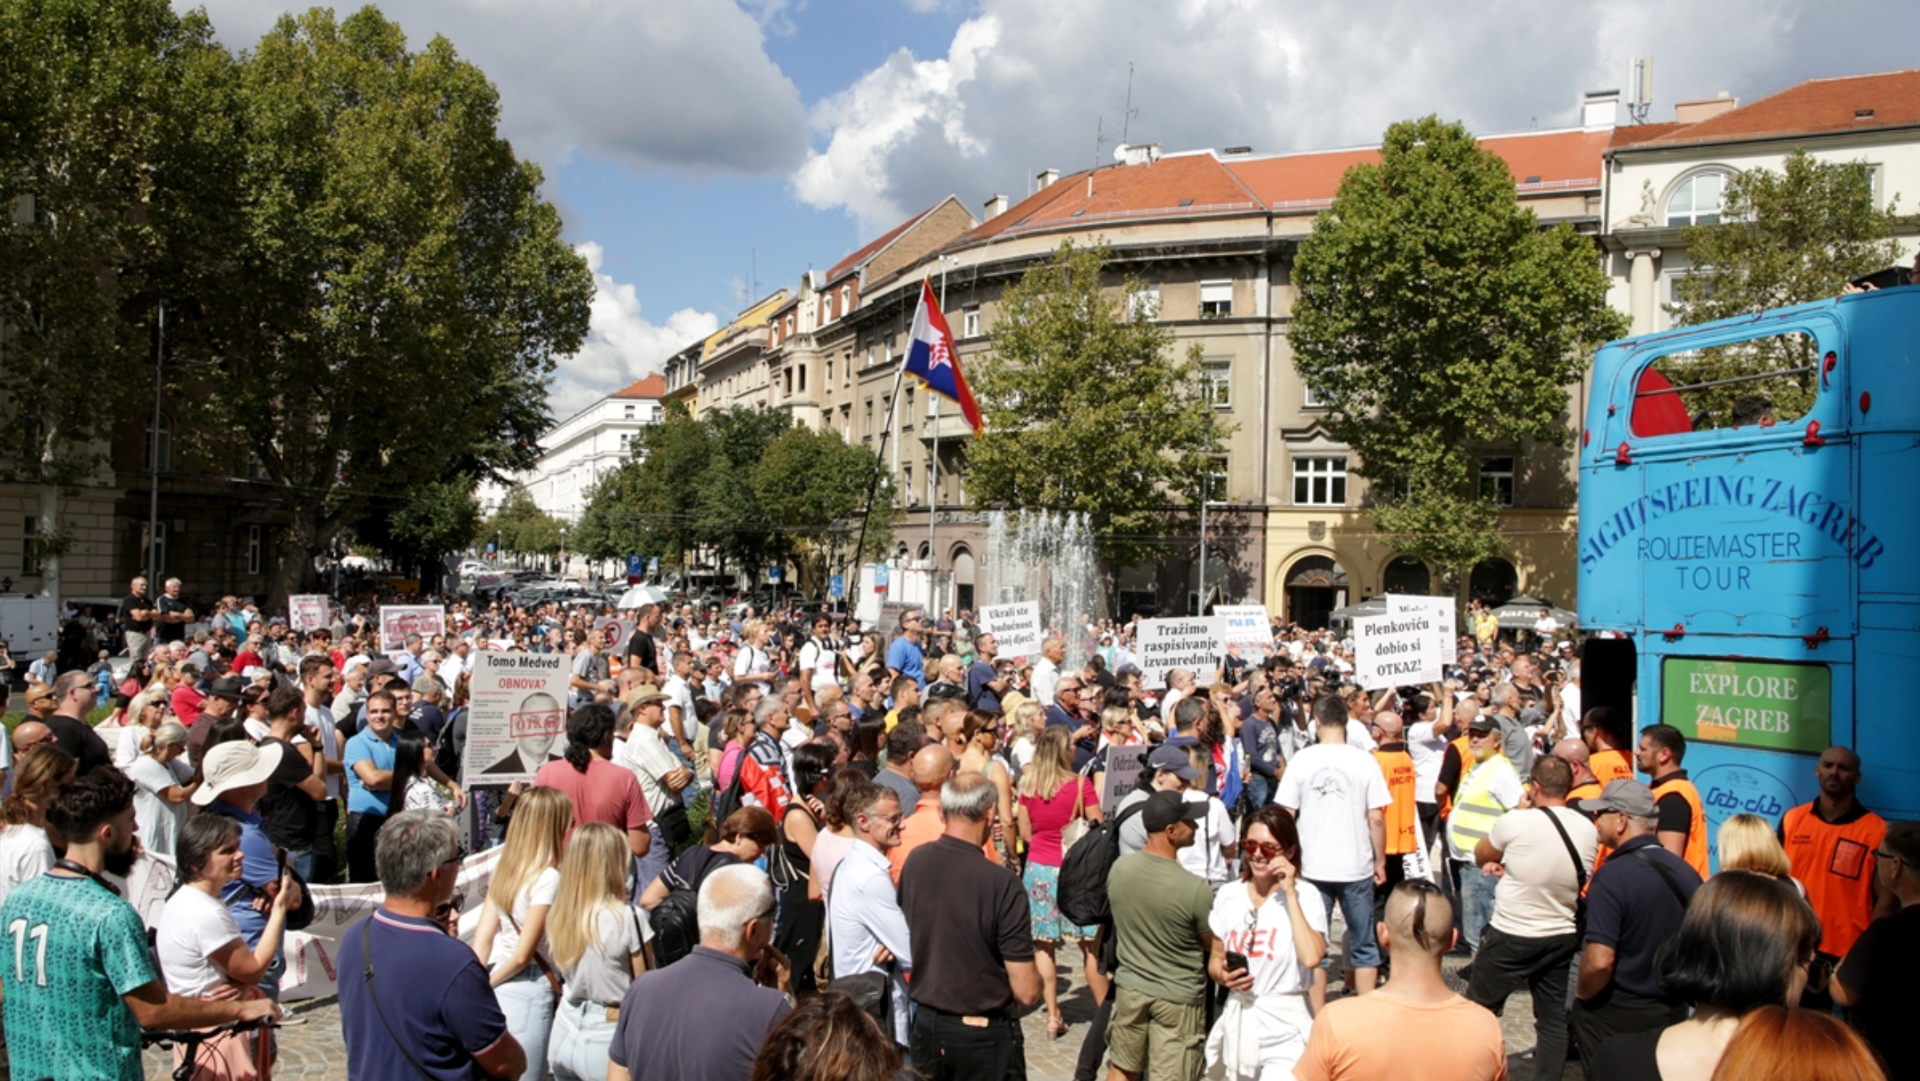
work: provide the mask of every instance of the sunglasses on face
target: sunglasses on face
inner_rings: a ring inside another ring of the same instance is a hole
[[[1242,847],[1250,856],[1270,860],[1282,854],[1279,844],[1250,840],[1243,842]]]

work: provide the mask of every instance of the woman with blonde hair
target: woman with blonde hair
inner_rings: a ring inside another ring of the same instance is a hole
[[[200,785],[187,758],[188,731],[175,720],[169,717],[151,732],[138,728],[142,735],[136,759],[123,770],[135,785],[134,805],[139,838],[150,851],[171,854],[187,813],[187,802]]]
[[[1105,1000],[1108,978],[1099,971],[1094,928],[1068,924],[1060,913],[1057,896],[1059,873],[1066,846],[1063,834],[1075,820],[1098,821],[1101,816],[1098,795],[1089,781],[1073,772],[1070,731],[1062,726],[1047,726],[1038,733],[1033,761],[1019,783],[1018,836],[1028,844],[1028,860],[1023,879],[1028,895],[1036,964],[1047,1009],[1049,1036],[1056,1039],[1068,1028],[1061,1015],[1056,977],[1056,950],[1064,937],[1079,938],[1088,983],[1096,1003]]]
[[[762,684],[770,690],[776,679],[771,657],[767,650],[772,628],[770,624],[754,618],[743,625],[741,646],[734,659],[732,670],[734,683],[749,682]]]
[[[1010,728],[1011,736],[1009,752],[1017,775],[1023,776],[1034,758],[1038,735],[1045,727],[1044,706],[1040,703],[1026,700],[1013,710]]]
[[[1715,838],[1720,871],[1745,870],[1792,883],[1804,898],[1806,889],[1791,876],[1791,862],[1771,826],[1759,816],[1744,813],[1731,816],[1720,826]]]
[[[546,923],[554,964],[563,977],[564,991],[556,1012],[547,1058],[555,1081],[601,1081],[608,1073],[609,1049],[618,1020],[619,1007],[632,980],[649,967],[652,931],[643,915],[629,901],[625,886],[631,859],[625,835],[612,825],[595,822],[581,825],[569,840],[560,868],[560,882]]]
[[[557,971],[542,949],[547,920],[562,877],[558,867],[573,820],[572,800],[557,789],[537,785],[525,791],[517,801],[473,939],[475,951],[489,969],[491,982],[509,1029],[526,1051],[528,1065],[521,1081],[539,1081],[546,1073],[548,1040],[561,987]]]
[[[142,691],[128,702],[119,725],[110,727],[104,723],[100,728],[101,733],[114,747],[113,764],[125,771],[143,753],[145,741],[172,715],[168,690],[156,684]]]

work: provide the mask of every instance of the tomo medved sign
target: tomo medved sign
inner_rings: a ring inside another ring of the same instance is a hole
[[[1663,719],[1690,739],[1754,748],[1813,754],[1821,754],[1831,743],[1831,673],[1825,666],[1738,660],[1707,660],[1669,657],[1663,665]]]

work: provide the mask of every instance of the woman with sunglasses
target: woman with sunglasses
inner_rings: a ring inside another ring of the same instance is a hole
[[[1213,936],[1209,974],[1231,992],[1206,1042],[1207,1067],[1223,1066],[1225,1077],[1238,1081],[1290,1078],[1305,1048],[1312,1023],[1307,997],[1313,973],[1326,953],[1327,914],[1318,890],[1298,891],[1299,834],[1293,816],[1278,805],[1265,805],[1248,814],[1243,827],[1241,881],[1218,890],[1209,920]]]

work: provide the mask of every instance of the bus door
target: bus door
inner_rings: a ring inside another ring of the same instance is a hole
[[[1841,351],[1845,335],[1831,305],[1814,305],[1627,342],[1596,368],[1595,412],[1588,427],[1606,433],[1599,449],[1586,449],[1582,483],[1582,610],[1589,609],[1589,589],[1614,587],[1627,595],[1594,600],[1638,631],[1638,722],[1672,724],[1690,740],[1685,765],[1700,790],[1713,827],[1734,813],[1751,812],[1775,822],[1782,811],[1813,796],[1816,757],[1833,741],[1852,743],[1854,484],[1843,391],[1822,376],[1823,356]],[[1612,496],[1612,504],[1591,502],[1588,495]]]

